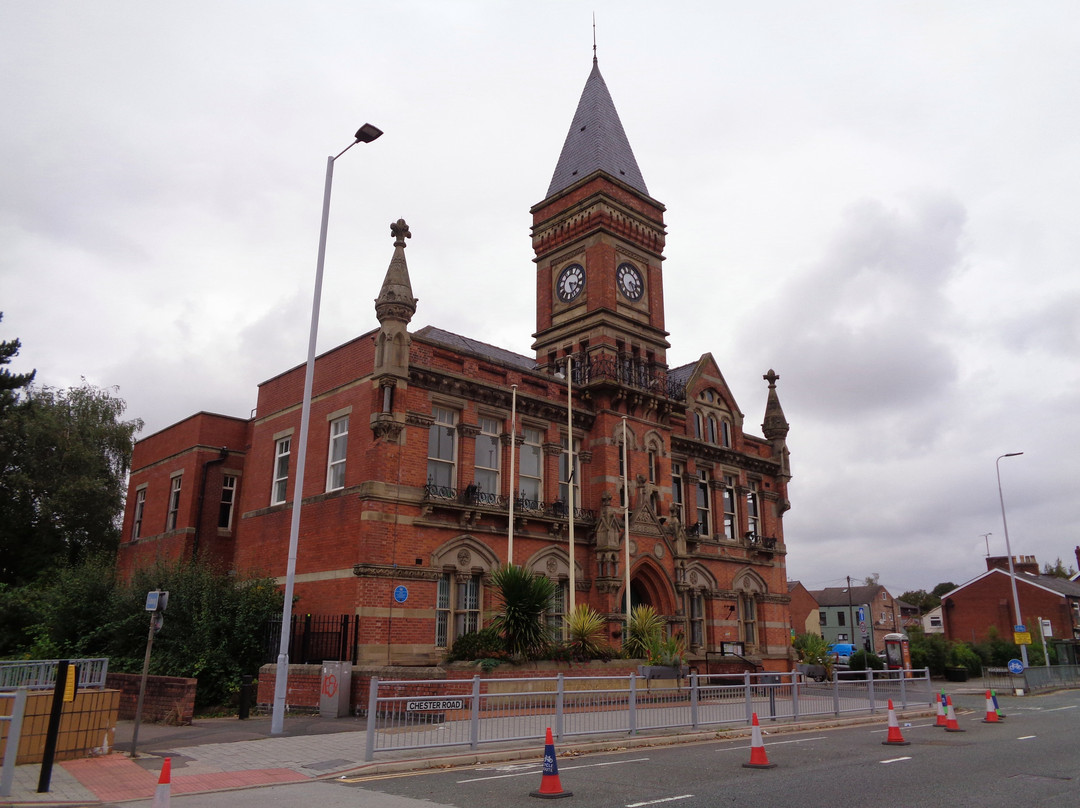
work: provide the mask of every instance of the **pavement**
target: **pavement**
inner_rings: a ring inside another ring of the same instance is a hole
[[[358,776],[543,757],[543,743],[512,742],[486,745],[476,752],[459,747],[443,750],[422,749],[379,753],[377,760],[366,763],[366,720],[358,717],[327,719],[304,715],[285,716],[283,734],[271,736],[269,715],[240,720],[236,717],[200,718],[187,727],[141,723],[136,757],[130,754],[134,722],[118,722],[113,749],[93,757],[54,763],[47,793],[37,793],[41,764],[17,765],[11,797],[0,798],[0,806],[111,806],[152,799],[165,757],[171,760],[171,794],[192,794],[350,776]],[[638,746],[716,739],[717,728],[704,731],[647,732],[632,738],[621,732],[558,744],[560,755]],[[885,721],[884,712],[873,715],[846,715],[836,719],[805,719],[797,723],[769,726],[769,734]],[[985,690],[974,683],[958,684],[935,682],[935,687],[944,690],[970,709],[983,710]],[[750,727],[722,728],[726,739],[749,733]],[[897,711],[903,717],[932,714],[934,710]],[[1012,697],[1000,697],[1006,714]]]

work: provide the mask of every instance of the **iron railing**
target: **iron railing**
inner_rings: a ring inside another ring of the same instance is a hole
[[[686,397],[685,385],[671,378],[665,368],[626,352],[614,354],[576,354],[573,359],[573,384],[584,387],[600,381],[614,382],[678,401],[684,401]]]
[[[638,734],[643,731],[686,727],[694,729],[724,724],[749,724],[755,714],[762,720],[791,720],[844,713],[884,711],[890,698],[899,709],[935,704],[928,670],[916,671],[867,671],[860,677],[813,684],[798,672],[700,675],[654,683],[639,675],[600,677],[553,677],[518,679],[501,679],[382,681],[376,676],[371,679],[367,709],[366,760],[373,760],[375,752],[463,745],[477,749],[479,744],[544,738],[547,727],[559,738],[608,733]]]
[[[460,490],[454,487],[438,485],[429,480],[424,489],[424,501],[442,501],[459,505],[488,507],[502,511],[508,512],[509,497],[484,491],[473,483]],[[545,516],[549,518],[564,519],[568,518],[568,509],[565,501],[559,500],[549,503],[540,500],[528,498],[522,494],[514,499],[515,512]],[[574,507],[574,521],[589,522],[595,521],[595,510]]]
[[[302,615],[292,614],[289,647],[289,660],[291,664],[319,664],[328,660],[355,662],[356,648],[359,630],[359,617],[355,615]],[[266,620],[264,635],[264,663],[276,662],[280,649],[281,617]]]

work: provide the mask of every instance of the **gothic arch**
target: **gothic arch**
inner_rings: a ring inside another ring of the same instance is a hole
[[[648,556],[631,569],[631,590],[640,592],[658,614],[671,616],[677,613],[678,605],[668,575]],[[625,603],[625,589],[620,596],[620,603]]]
[[[432,552],[431,557],[432,567],[440,570],[451,567],[463,572],[479,568],[485,575],[500,565],[501,561],[487,545],[470,535],[465,534],[448,541]]]
[[[762,577],[751,568],[747,567],[737,573],[733,580],[732,588],[737,592],[742,592],[759,595],[768,593],[768,586]]]
[[[560,580],[564,578],[569,578],[569,555],[563,548],[552,545],[536,552],[525,562],[524,567],[533,572],[553,579]],[[575,579],[579,581],[584,579],[584,572],[580,564],[575,562]]]
[[[708,591],[713,592],[718,589],[716,578],[704,565],[699,562],[694,562],[686,567],[684,581],[691,589]]]
[[[627,451],[634,451],[640,448],[638,444],[638,439],[633,426],[627,423],[626,431]],[[612,438],[614,445],[621,447],[623,440],[623,428],[621,422],[617,422],[613,429]]]

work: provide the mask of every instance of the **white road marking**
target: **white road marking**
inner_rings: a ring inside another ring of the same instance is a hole
[[[910,760],[913,759],[909,756],[895,758],[878,761],[883,764],[888,764]]]
[[[1033,739],[1037,737],[1038,736],[1033,735],[1029,735],[1027,736],[1021,736],[1016,739],[1019,740],[1024,740]]]
[[[1051,708],[1044,711],[1048,712],[1060,711],[1065,710],[1076,709],[1078,705],[1068,705],[1070,706],[1065,706],[1057,708]]]
[[[640,808],[644,806],[675,801],[690,798],[691,798],[695,795],[688,794],[677,796],[629,804],[624,807],[627,808]]]
[[[825,739],[825,736],[817,736],[815,737],[783,741],[771,741],[767,743],[762,744],[769,747],[790,744],[796,744]],[[717,750],[721,752],[726,751],[739,751],[751,748],[750,744],[745,746],[735,746],[727,747]]]
[[[560,766],[560,772],[569,771],[578,769],[608,766],[647,761],[650,758],[635,759],[588,764],[573,766]],[[459,784],[523,776],[528,775],[534,775],[538,772],[534,771],[524,771],[485,777],[467,779],[457,781]]]

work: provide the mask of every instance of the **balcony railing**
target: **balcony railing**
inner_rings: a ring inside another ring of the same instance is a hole
[[[478,506],[509,513],[509,497],[485,491],[475,484],[471,484],[460,490],[452,487],[437,485],[430,481],[424,488],[424,501],[436,501],[468,507]],[[568,509],[565,501],[559,500],[550,503],[522,496],[514,498],[515,514],[536,515],[558,519],[568,519]],[[595,510],[574,507],[574,521],[589,522],[595,521]]]
[[[582,352],[574,356],[573,371],[574,385],[585,386],[602,381],[613,382],[678,401],[684,401],[686,397],[685,385],[669,377],[666,369],[628,353],[622,352],[616,355],[604,354],[587,355]]]
[[[744,534],[744,538],[748,546],[755,549],[759,549],[767,551],[776,551],[779,540],[775,537],[768,537],[752,532],[748,532]]]

